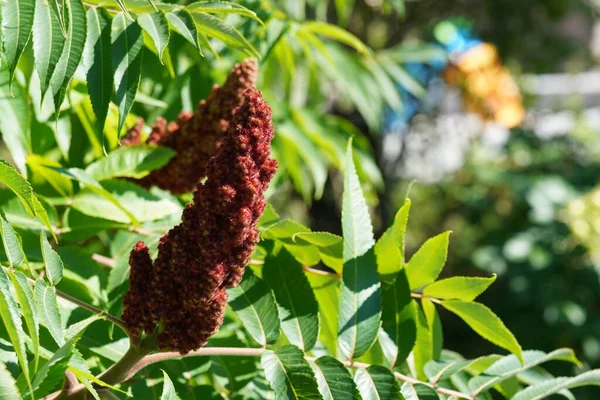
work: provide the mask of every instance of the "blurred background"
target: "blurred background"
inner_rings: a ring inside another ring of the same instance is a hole
[[[324,92],[338,94],[328,97],[327,112],[350,121],[368,143],[380,174],[364,174],[365,188],[371,188],[371,202],[379,233],[389,224],[408,191],[413,203],[407,237],[407,255],[415,251],[426,239],[445,230],[453,231],[445,275],[498,275],[498,280],[480,300],[495,310],[525,348],[549,350],[559,347],[573,347],[587,369],[600,367],[600,186],[600,36],[599,1],[589,0],[390,1],[363,0],[319,10],[318,2],[306,2],[305,7],[286,5],[288,13],[311,13],[346,27],[375,51],[374,62],[354,63],[339,55],[338,65],[345,65]],[[302,219],[314,229],[339,232],[340,178],[331,170],[330,178],[315,196],[303,195],[303,185],[288,181],[290,192],[280,191],[272,198],[277,210]],[[494,351],[494,346],[479,339],[460,320],[441,311],[446,337],[445,347],[471,357]],[[599,398],[591,388],[577,393],[577,398]],[[305,78],[289,79],[294,90],[302,90]],[[557,364],[553,373],[568,373],[571,367]],[[316,103],[314,90],[308,94],[307,104]]]

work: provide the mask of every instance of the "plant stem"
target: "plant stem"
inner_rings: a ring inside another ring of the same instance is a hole
[[[213,347],[215,348],[210,347],[206,348],[203,348],[184,354],[177,352],[165,352],[148,355],[143,358],[129,370],[125,380],[130,378],[145,367],[158,362],[171,359],[195,356],[257,356],[261,356],[265,349],[263,348],[259,348]]]

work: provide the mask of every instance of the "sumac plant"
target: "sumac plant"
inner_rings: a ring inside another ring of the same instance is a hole
[[[488,399],[500,397],[516,400],[540,399],[555,394],[574,399],[571,388],[600,384],[600,370],[584,371],[573,377],[554,377],[541,364],[552,361],[580,364],[572,350],[526,351],[496,315],[476,299],[496,277],[451,277],[438,280],[447,258],[449,231],[427,240],[411,257],[406,257],[404,243],[411,202],[401,204],[392,224],[376,241],[364,189],[376,187],[378,174],[363,137],[344,118],[324,114],[327,75],[368,119],[375,104],[382,104],[377,85],[393,86],[391,76],[405,77],[391,58],[379,59],[356,37],[325,20],[305,21],[300,15],[290,19],[277,1],[231,3],[227,2],[157,3],[151,1],[10,0],[2,2],[2,50],[0,116],[4,160],[0,160],[0,319],[0,399],[108,399],[134,397],[140,399]],[[289,182],[307,200],[322,194],[329,165],[343,170],[341,235],[314,231],[297,222],[280,217],[268,200]],[[454,314],[499,351],[470,360],[443,347],[444,334],[438,312],[442,309]],[[289,93],[302,89],[291,81],[302,68],[311,95],[291,103]],[[356,73],[331,74],[331,67],[340,59]],[[217,79],[210,73],[224,64],[231,70]],[[352,2],[336,1],[335,7],[347,9]],[[255,58],[240,60],[240,51]],[[300,55],[315,56],[307,64]]]

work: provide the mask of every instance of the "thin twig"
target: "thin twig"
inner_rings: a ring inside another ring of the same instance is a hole
[[[436,298],[431,297],[418,293],[411,293],[411,296],[414,298],[425,298],[429,300],[434,303],[438,304],[442,304],[442,301]]]
[[[95,253],[91,256],[93,260],[100,264],[111,268],[114,267],[115,261],[114,259],[104,256],[100,254]]]

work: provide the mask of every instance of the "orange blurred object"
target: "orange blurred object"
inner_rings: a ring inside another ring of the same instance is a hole
[[[522,104],[522,98],[519,92],[519,88],[507,69],[502,65],[495,47],[488,43],[482,43],[470,49],[459,57],[455,63],[448,66],[442,74],[448,85],[461,87],[463,91],[463,103],[466,110],[479,114],[485,120],[494,120],[507,128],[512,128],[518,126],[525,116],[525,110]]]

